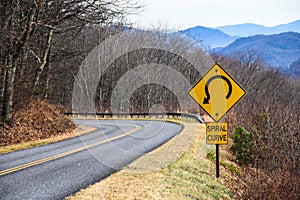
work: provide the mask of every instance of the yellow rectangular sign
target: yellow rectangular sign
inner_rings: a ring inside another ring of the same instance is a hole
[[[210,145],[215,144],[228,144],[228,123],[216,123],[212,122],[214,123],[206,123],[206,143]]]

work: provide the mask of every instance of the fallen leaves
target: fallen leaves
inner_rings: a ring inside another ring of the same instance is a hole
[[[68,118],[64,115],[65,111],[62,107],[55,105],[51,104],[44,100],[34,100],[17,111],[13,113],[12,120],[13,118],[13,126],[11,127],[6,124],[1,124],[0,145],[3,146],[25,142],[33,141],[41,139],[49,138],[58,135],[62,135],[67,132],[71,131],[75,128],[75,124]]]

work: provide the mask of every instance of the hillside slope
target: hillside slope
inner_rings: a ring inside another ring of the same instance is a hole
[[[260,35],[238,39],[218,52],[224,55],[243,55],[251,53],[256,55],[265,60],[267,64],[271,66],[279,69],[282,71],[289,70],[291,64],[298,60],[300,57],[300,33],[289,32],[267,36],[265,35]]]

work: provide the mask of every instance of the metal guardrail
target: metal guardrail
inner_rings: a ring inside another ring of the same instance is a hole
[[[205,124],[205,122],[200,116],[195,114],[181,113],[66,113],[64,114],[70,117],[87,117],[102,118],[106,119],[111,118],[147,118],[145,117],[154,118],[164,118],[183,119],[194,120],[200,123]]]

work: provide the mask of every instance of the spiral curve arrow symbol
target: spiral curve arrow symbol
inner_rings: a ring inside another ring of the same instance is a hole
[[[227,77],[221,75],[218,75],[211,77],[207,82],[205,86],[205,92],[206,96],[203,101],[203,104],[209,104],[210,98],[209,88],[209,84],[214,80],[217,79],[221,79],[223,80],[228,84],[229,90],[226,96],[226,99],[229,99],[232,93],[232,85],[230,81]]]

